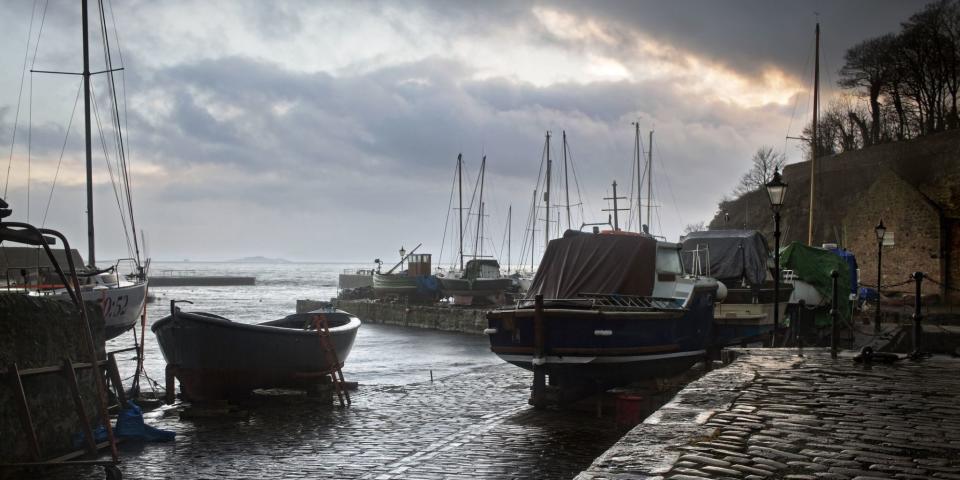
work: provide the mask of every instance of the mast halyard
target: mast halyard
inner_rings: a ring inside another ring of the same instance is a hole
[[[550,239],[550,229],[549,225],[550,221],[550,191],[551,173],[552,161],[550,157],[550,139],[551,135],[548,130],[546,133],[546,158],[547,162],[546,173],[544,197],[545,209],[545,239],[545,250]]]
[[[642,152],[640,146],[639,121],[632,123],[635,127],[635,143],[637,178],[637,201],[638,223],[637,228],[638,232],[642,232],[642,216],[641,193],[642,184],[641,167],[641,162]]]
[[[511,252],[511,246],[512,208],[512,204],[508,206],[507,238],[507,273],[510,274]]]
[[[567,155],[567,151],[568,147],[566,137],[565,130],[562,131],[563,149],[564,173],[565,188],[566,212],[568,223],[568,229],[572,228],[571,212],[570,209],[569,184],[568,162]]]
[[[531,241],[530,252],[530,264],[531,274],[534,270],[535,266],[535,239],[536,223],[537,201],[537,190],[536,187],[533,191],[533,195],[531,207],[532,209],[532,219],[530,222]]]
[[[483,205],[483,192],[485,172],[485,165],[486,157],[483,155],[480,170],[480,174],[479,210],[476,234],[476,241],[474,247],[474,258],[478,258],[477,253],[478,249],[482,253],[482,245],[479,243],[483,241],[481,235],[483,212],[482,213]]]
[[[459,216],[459,250],[460,270],[462,271],[464,267],[463,258],[463,217],[462,213],[463,211],[462,182],[462,153],[459,152],[457,162],[458,183],[459,201],[459,206],[458,210]]]
[[[817,22],[815,33],[816,38],[815,51],[815,67],[812,134],[810,185],[810,193],[808,217],[808,232],[807,245],[813,245],[814,233],[815,184],[816,164],[818,149],[818,132],[819,88],[819,58],[820,36],[820,26]]]
[[[647,199],[647,218],[648,224],[647,233],[649,233],[652,228],[652,215],[651,211],[652,203],[652,167],[653,131],[652,129],[649,133],[648,154],[647,179],[648,180]]]
[[[83,83],[84,97],[85,143],[86,189],[87,213],[88,243],[88,262],[90,267],[95,267],[96,263],[95,254],[95,244],[93,207],[92,149],[91,134],[91,110],[90,87],[89,46],[88,31],[88,15],[87,0],[81,0],[82,18]]]

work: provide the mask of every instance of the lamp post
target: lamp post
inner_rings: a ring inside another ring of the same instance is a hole
[[[881,268],[882,264],[882,247],[886,229],[881,218],[878,224],[875,228],[875,233],[878,245],[877,264],[877,298],[875,318],[875,333],[879,333],[881,329],[880,294],[882,279],[882,272]]]
[[[772,179],[765,185],[774,215],[775,228],[774,232],[775,250],[774,248],[775,262],[774,289],[774,308],[772,346],[776,346],[776,335],[780,325],[779,318],[780,264],[779,266],[780,252],[780,210],[782,206],[787,188],[787,184],[783,182],[779,171],[775,169]]]
[[[403,263],[406,253],[406,251],[404,247],[402,245],[399,251],[399,254],[401,258],[401,266],[400,264],[401,272],[403,269]]]

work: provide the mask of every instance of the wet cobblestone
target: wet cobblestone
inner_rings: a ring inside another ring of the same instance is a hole
[[[479,369],[436,381],[402,386],[363,386],[352,395],[353,407],[342,409],[319,405],[316,400],[300,396],[275,397],[249,410],[249,418],[207,418],[192,420],[180,419],[175,413],[159,418],[147,417],[147,424],[178,432],[176,442],[162,444],[121,444],[122,471],[125,479],[162,479],[171,478],[212,479],[263,478],[408,479],[509,479],[572,478],[625,432],[614,427],[614,420],[580,412],[537,411],[526,405],[532,376],[521,369],[504,364]],[[61,471],[54,478],[103,479],[103,470],[95,469]]]
[[[826,351],[808,351],[805,358],[796,357],[795,351],[745,351],[733,364],[711,373],[690,385],[670,404],[636,428],[578,476],[579,480],[650,478],[684,479],[707,478],[863,479],[960,479],[960,359],[937,357],[917,362],[905,360],[894,364],[861,365],[853,362],[850,354],[833,361]],[[666,430],[679,433],[667,438]]]

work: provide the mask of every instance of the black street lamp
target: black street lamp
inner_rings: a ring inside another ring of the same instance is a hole
[[[779,263],[780,255],[780,210],[783,204],[787,188],[787,184],[783,182],[779,171],[775,169],[773,176],[770,182],[766,183],[766,188],[774,215],[775,227],[774,233],[775,247],[774,251],[775,257],[774,296],[774,309],[772,346],[776,346],[776,334],[779,329],[779,302],[780,280],[780,267]]]
[[[405,248],[402,245],[399,251],[399,253],[401,260],[400,264],[401,272],[403,269],[403,263],[405,258],[406,252]]]
[[[879,333],[881,330],[880,296],[882,273],[881,267],[882,263],[882,247],[886,229],[881,218],[878,224],[875,228],[875,232],[878,246],[877,267],[877,298],[875,318],[875,333]]]

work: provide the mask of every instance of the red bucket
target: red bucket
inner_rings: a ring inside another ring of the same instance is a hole
[[[643,421],[643,415],[644,397],[633,394],[618,394],[616,398],[615,406],[616,410],[616,422],[619,427],[633,427]]]

